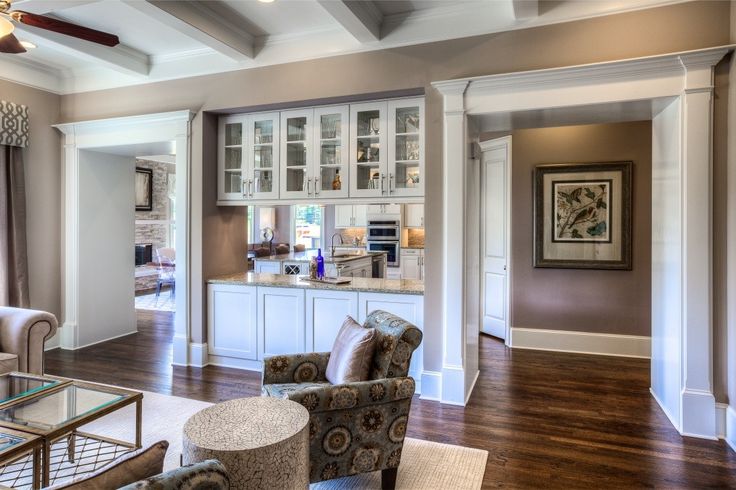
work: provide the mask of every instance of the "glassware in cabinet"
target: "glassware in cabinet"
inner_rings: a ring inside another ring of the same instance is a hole
[[[355,197],[378,197],[386,195],[387,189],[386,178],[386,124],[387,102],[376,102],[372,103],[354,104],[350,106],[350,122],[351,140],[350,163],[350,196]]]
[[[313,171],[314,183],[314,197],[335,198],[348,197],[348,146],[346,141],[349,112],[349,106],[333,106],[331,107],[322,107],[314,109],[314,118],[317,126],[314,146],[317,150],[315,165]]]

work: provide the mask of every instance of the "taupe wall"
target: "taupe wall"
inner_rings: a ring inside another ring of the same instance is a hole
[[[0,99],[29,106],[30,124],[30,145],[24,152],[25,176],[27,199],[27,231],[29,266],[30,300],[33,308],[49,311],[61,319],[61,260],[62,252],[60,248],[62,223],[61,202],[62,177],[60,161],[61,150],[59,133],[51,125],[59,122],[61,97],[57,95],[28,87],[0,80]]]
[[[118,89],[63,96],[61,118],[63,122],[182,109],[213,110],[400,89],[422,87],[427,91],[426,111],[427,115],[426,244],[427,263],[425,356],[427,370],[441,369],[441,326],[437,319],[441,317],[442,187],[442,110],[441,99],[429,84],[435,80],[612,60],[728,44],[730,3],[717,1],[688,3],[606,17],[417,46],[349,55]],[[194,235],[192,272],[205,277],[236,262],[230,249],[226,250],[221,241],[232,225],[233,208],[217,209],[214,204],[216,172],[210,120],[204,122],[200,111],[193,123],[193,187],[192,228]],[[192,315],[195,327],[194,340],[202,339],[203,317],[203,282],[193,286]],[[220,252],[228,255],[221,261]]]
[[[651,121],[641,122],[517,130],[512,133],[512,303],[511,320],[514,327],[534,328],[650,336],[651,300]],[[533,257],[533,170],[536,165],[548,163],[586,163],[608,161],[633,161],[633,271],[617,271],[533,268]]]

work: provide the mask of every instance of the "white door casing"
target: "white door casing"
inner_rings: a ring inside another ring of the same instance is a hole
[[[62,290],[64,310],[60,338],[61,347],[67,349],[79,349],[78,315],[80,298],[79,281],[80,262],[85,259],[79,255],[79,233],[80,229],[79,196],[80,175],[79,152],[84,149],[97,150],[116,146],[145,144],[173,141],[176,149],[176,196],[177,236],[176,241],[177,257],[176,280],[177,286],[173,364],[188,365],[190,357],[192,272],[191,201],[191,179],[190,164],[192,111],[183,110],[172,112],[65,123],[52,126],[63,133],[64,197],[63,205],[65,222],[64,231],[64,269]]]
[[[627,121],[626,103],[650,102],[648,118],[654,118],[662,109],[661,101],[679,99],[683,105],[679,131],[682,154],[677,156],[684,174],[679,183],[677,200],[683,211],[682,248],[675,260],[682,266],[683,282],[677,293],[684,312],[681,321],[672,327],[683,340],[679,352],[670,353],[669,360],[681,369],[684,375],[679,395],[675,401],[682,410],[679,419],[671,421],[682,434],[713,439],[716,431],[714,417],[711,294],[712,265],[710,245],[712,241],[712,190],[710,181],[712,161],[712,99],[714,66],[734,48],[729,45],[696,50],[590,64],[433,82],[432,86],[442,94],[444,107],[443,156],[443,214],[444,228],[442,264],[444,277],[442,283],[443,341],[442,402],[463,403],[471,393],[460,380],[475,376],[466,369],[467,352],[472,346],[466,335],[465,281],[465,256],[456,252],[465,248],[466,224],[457,217],[463,217],[465,205],[462,182],[467,171],[463,165],[467,148],[467,122],[470,118],[496,122],[494,131],[514,129],[515,116],[531,110],[541,124],[564,124],[554,115],[578,113],[577,124]],[[601,107],[593,114],[584,110],[592,106]],[[657,268],[653,268],[653,285],[657,280]],[[452,387],[465,386],[461,393]],[[513,347],[513,328],[510,343]]]
[[[481,247],[482,253],[481,304],[481,331],[504,340],[508,339],[510,290],[509,285],[510,246],[511,136],[480,142],[482,155],[481,164]]]

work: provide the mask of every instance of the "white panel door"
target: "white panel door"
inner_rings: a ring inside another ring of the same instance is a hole
[[[208,350],[210,354],[222,356],[253,360],[257,360],[257,288],[253,286],[215,285],[208,286]]]
[[[335,338],[345,319],[349,315],[358,320],[358,292],[345,291],[308,290],[306,294],[306,331],[311,333],[311,338],[307,338],[307,350],[314,352],[331,352]]]
[[[261,338],[259,359],[274,355],[302,353],[306,351],[305,330],[305,291],[301,289],[258,287],[258,330]]]
[[[403,226],[407,228],[424,228],[424,204],[407,204],[404,208],[404,221]]]
[[[507,137],[483,143],[481,175],[482,183],[481,198],[482,276],[481,314],[482,318],[481,331],[504,340],[507,336],[508,320],[508,300],[509,296],[507,270],[509,256],[508,243],[508,172],[510,161],[510,139]]]
[[[376,310],[383,310],[391,313],[413,324],[423,331],[424,297],[419,295],[398,294],[364,293],[359,293],[359,322],[363,323],[369,314]],[[423,370],[423,342],[413,354],[410,366],[409,375],[413,377],[417,381],[421,380],[421,374]]]
[[[368,205],[353,205],[353,227],[367,227],[367,213]]]

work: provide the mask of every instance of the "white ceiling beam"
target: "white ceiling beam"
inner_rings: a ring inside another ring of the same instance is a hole
[[[25,34],[30,38],[52,49],[111,69],[128,75],[141,76],[148,76],[150,69],[150,60],[148,55],[144,53],[127,46],[121,45],[114,47],[109,47],[50,31],[22,24],[16,24],[16,29]]]
[[[539,16],[539,0],[511,0],[513,10],[514,18],[517,20],[525,20]]]
[[[203,44],[235,61],[240,62],[254,58],[254,36],[237,25],[218,15],[205,3],[197,3],[188,1],[136,0],[124,0],[126,4],[156,20]]]
[[[383,16],[378,8],[370,1],[326,0],[316,0],[338,23],[360,43],[367,43],[376,42],[381,39],[381,27],[383,20]]]

